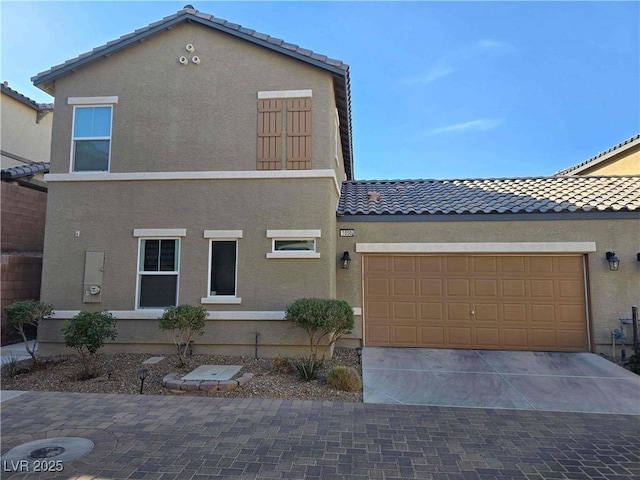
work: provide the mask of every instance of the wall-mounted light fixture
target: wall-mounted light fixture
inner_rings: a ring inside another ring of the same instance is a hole
[[[610,252],[606,252],[606,258],[609,264],[609,267],[611,271],[618,271],[620,262],[618,258],[613,251],[608,251]]]
[[[637,253],[637,259],[640,263],[640,253]]]
[[[349,269],[350,267],[351,259],[348,251],[344,251],[343,256],[341,258],[341,268],[344,269]]]

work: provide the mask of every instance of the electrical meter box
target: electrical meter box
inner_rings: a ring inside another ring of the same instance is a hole
[[[104,263],[104,251],[94,250],[86,250],[85,255],[84,288],[83,295],[83,303],[100,303],[102,300],[102,294]]]

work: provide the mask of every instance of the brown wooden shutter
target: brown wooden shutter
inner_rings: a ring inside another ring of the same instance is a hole
[[[287,100],[287,169],[297,170],[304,169],[311,169],[311,98],[303,98],[299,99],[291,99]]]
[[[258,100],[258,128],[257,151],[257,170],[278,170],[282,168],[282,99],[267,99],[265,100]]]

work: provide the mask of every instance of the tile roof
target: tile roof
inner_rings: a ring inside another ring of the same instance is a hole
[[[48,162],[38,162],[36,163],[11,167],[2,169],[0,174],[2,180],[12,180],[23,177],[33,175],[40,172],[49,173],[50,163]]]
[[[573,175],[573,174],[599,163],[614,154],[618,153],[634,145],[640,143],[640,133],[635,135],[612,147],[580,163],[554,173],[555,176]]]
[[[353,178],[353,159],[351,107],[349,66],[343,62],[284,41],[266,34],[260,33],[206,13],[200,12],[187,4],[184,8],[175,13],[96,48],[40,73],[31,78],[34,84],[43,90],[53,95],[55,91],[55,78],[109,55],[139,41],[168,29],[181,22],[191,22],[200,24],[237,37],[320,68],[327,70],[333,74],[336,103],[339,111],[342,146],[346,174],[349,179]]]
[[[613,176],[590,177],[568,176],[562,177],[500,178],[494,179],[414,180],[350,181],[343,182],[337,215],[438,215],[512,213],[544,213],[640,211],[640,176],[617,177]]]
[[[53,110],[53,103],[40,103],[36,102],[28,97],[13,89],[1,82],[0,87],[1,92],[22,103],[27,106],[32,108],[38,112],[46,110]]]

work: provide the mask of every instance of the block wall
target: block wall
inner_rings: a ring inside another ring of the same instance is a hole
[[[2,252],[13,251],[42,251],[43,248],[47,193],[31,189],[3,181],[0,186],[1,190],[1,227],[0,235]]]

